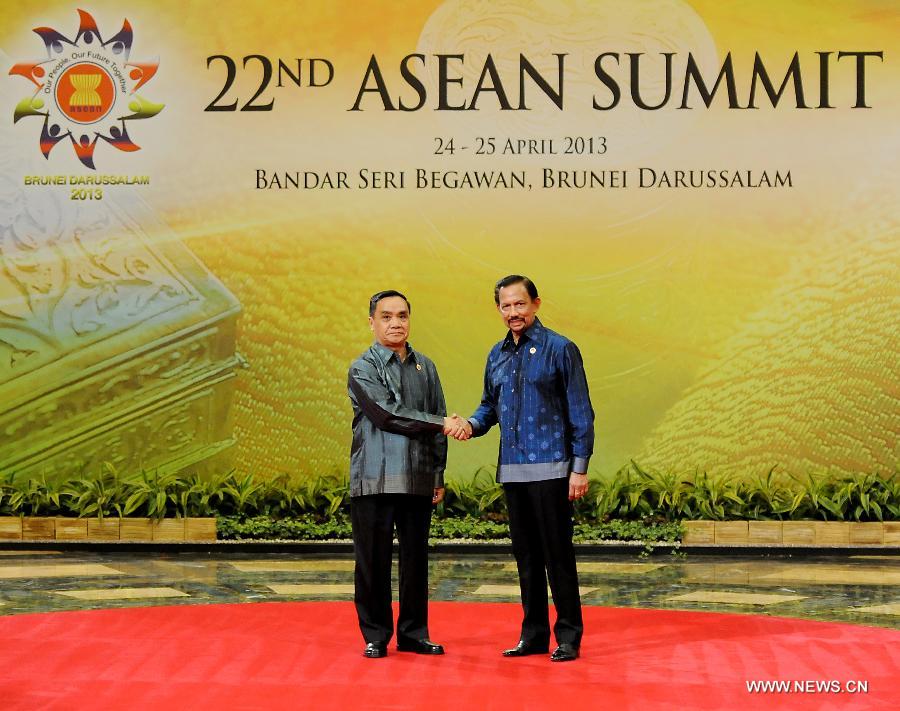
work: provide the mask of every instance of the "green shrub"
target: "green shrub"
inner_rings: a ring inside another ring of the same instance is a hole
[[[229,540],[325,540],[348,539],[352,537],[351,523],[346,513],[339,511],[329,518],[323,518],[311,513],[301,514],[291,518],[275,519],[263,515],[246,518],[238,516],[217,516],[217,534],[220,539]]]
[[[506,504],[501,485],[496,482],[496,466],[483,466],[478,468],[470,479],[448,478],[445,484],[445,498],[438,508],[438,515],[486,517],[495,520],[507,520]]]
[[[883,521],[900,519],[900,479],[892,474],[807,475],[802,479],[770,470],[765,475],[741,479],[698,472],[688,477],[645,469],[633,461],[609,477],[590,478],[588,495],[574,502],[575,519],[581,536],[639,536],[623,533],[625,523],[638,525],[641,541],[661,531],[672,531],[665,526],[690,519]],[[278,523],[301,520],[339,538],[350,534],[345,526],[350,503],[347,477],[335,474],[304,478],[281,475],[265,478],[233,471],[211,476],[144,471],[128,476],[120,474],[112,464],[105,462],[97,473],[81,472],[69,478],[19,477],[7,472],[0,475],[0,515],[89,516],[138,516],[156,518],[176,516],[219,516],[223,520],[246,521],[264,518]],[[506,538],[508,517],[502,486],[496,483],[493,467],[481,467],[469,478],[448,477],[444,502],[437,507],[434,520],[435,537]]]

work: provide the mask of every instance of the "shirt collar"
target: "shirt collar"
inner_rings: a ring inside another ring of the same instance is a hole
[[[524,341],[530,341],[541,342],[545,334],[545,329],[536,315],[531,325],[520,337],[520,343]],[[515,343],[512,332],[508,331],[503,344],[504,349],[508,345],[515,348]]]
[[[376,341],[372,345],[371,350],[380,360],[385,365],[390,361],[392,357],[397,356],[396,352]],[[416,355],[411,345],[407,342],[406,346],[407,350],[407,360],[412,359],[413,362],[416,362]]]

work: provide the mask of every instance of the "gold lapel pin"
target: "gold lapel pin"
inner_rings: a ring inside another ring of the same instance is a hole
[[[416,364],[416,369],[421,372],[422,368],[421,364]]]
[[[535,347],[531,347],[529,351],[529,353],[533,355],[534,354],[538,351],[537,350]]]

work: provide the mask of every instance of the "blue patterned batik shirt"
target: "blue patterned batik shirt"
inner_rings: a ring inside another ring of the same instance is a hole
[[[500,426],[501,434],[497,479],[501,483],[538,481],[566,477],[572,472],[586,473],[594,442],[594,417],[581,355],[574,342],[544,327],[537,318],[515,344],[511,332],[491,349],[485,369],[483,397],[480,406],[469,420],[473,428],[473,436],[483,436],[495,423]]]

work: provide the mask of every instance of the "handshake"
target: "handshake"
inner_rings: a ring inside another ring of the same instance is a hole
[[[464,441],[470,438],[473,432],[472,425],[466,419],[461,417],[455,413],[449,417],[444,417],[444,421],[443,434],[454,438],[459,441]]]

